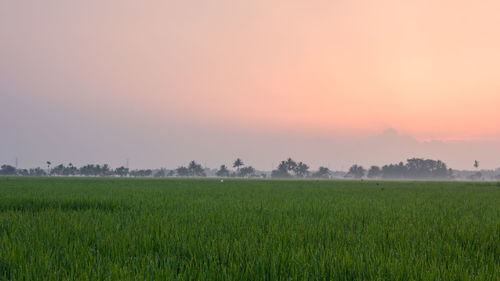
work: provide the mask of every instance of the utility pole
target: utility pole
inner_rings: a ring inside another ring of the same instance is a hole
[[[16,156],[15,161],[15,167],[17,171],[18,165],[18,159]]]

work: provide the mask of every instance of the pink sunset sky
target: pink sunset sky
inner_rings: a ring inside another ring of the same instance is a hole
[[[474,160],[479,160],[483,168],[500,168],[500,1],[409,1],[393,0],[295,1],[291,0],[163,1],[97,0],[77,1],[7,1],[0,2],[0,114],[1,120],[0,163],[13,163],[16,157],[23,167],[43,166],[47,160],[57,163],[108,163],[115,167],[130,159],[131,168],[154,167],[174,168],[193,159],[214,168],[240,157],[247,163],[259,169],[269,169],[288,156],[307,162],[314,168],[324,164],[332,169],[347,169],[351,164],[378,165],[400,161],[413,156],[441,159],[454,168],[471,169]]]

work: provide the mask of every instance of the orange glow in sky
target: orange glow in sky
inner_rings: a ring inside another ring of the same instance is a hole
[[[20,72],[26,70],[36,88],[47,88],[47,94],[57,99],[66,94],[65,85],[89,89],[84,99],[117,100],[138,105],[151,118],[167,118],[165,111],[191,122],[206,121],[237,126],[244,124],[258,128],[299,130],[323,132],[341,131],[374,132],[391,126],[419,138],[456,139],[490,137],[500,132],[500,119],[496,109],[500,103],[500,47],[498,1],[390,1],[239,1],[151,1],[139,4],[135,1],[120,1],[120,5],[99,2],[69,3],[54,1],[47,3],[20,3],[2,4],[2,27],[4,61],[10,61]],[[14,73],[12,79],[22,79]]]
[[[232,0],[204,1],[185,0],[181,1],[54,1],[3,1],[0,5],[0,72],[3,92],[15,94],[17,98],[46,100],[69,112],[123,121],[128,124],[163,123],[191,126],[208,125],[221,128],[244,128],[259,133],[282,131],[306,135],[329,136],[372,135],[391,128],[420,140],[500,140],[500,32],[499,1],[432,0],[414,1],[387,0],[239,1]]]

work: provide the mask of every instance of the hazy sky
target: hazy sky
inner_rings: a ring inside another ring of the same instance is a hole
[[[0,8],[0,163],[13,163],[18,156],[21,167],[38,166],[47,161],[80,164],[91,162],[121,165],[129,158],[131,167],[176,167],[193,159],[214,168],[239,156],[257,168],[269,169],[284,157],[292,156],[313,166],[326,165],[333,169],[345,169],[354,162],[369,165],[402,160],[412,156],[439,158],[455,168],[470,168],[477,158],[485,169],[500,167],[500,2],[449,0],[436,1],[368,0],[269,1],[115,0],[58,1],[1,0]]]

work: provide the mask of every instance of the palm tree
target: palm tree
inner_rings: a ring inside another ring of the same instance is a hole
[[[243,161],[239,158],[237,158],[233,164],[233,167],[237,169],[238,173],[240,168],[240,167],[244,165]]]

